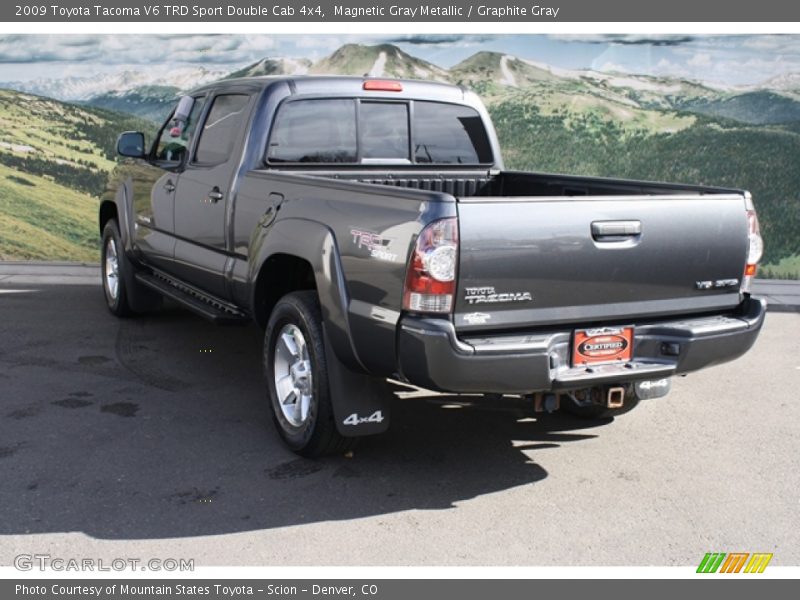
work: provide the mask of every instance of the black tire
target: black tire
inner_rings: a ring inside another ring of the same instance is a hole
[[[629,390],[625,396],[623,406],[619,408],[609,408],[605,405],[595,404],[584,406],[580,406],[576,404],[570,399],[562,397],[561,404],[561,409],[567,413],[579,418],[589,420],[604,420],[620,416],[629,412],[635,408],[639,403],[639,399]]]
[[[302,456],[312,458],[326,455],[343,453],[355,447],[358,438],[344,437],[339,433],[335,422],[330,395],[320,307],[316,291],[298,291],[287,294],[277,303],[270,316],[264,336],[263,357],[268,399],[274,422],[282,439],[291,450]],[[290,345],[284,341],[284,334],[295,344],[295,354],[290,353]],[[308,408],[303,415],[301,398],[308,396],[310,391],[310,399],[304,403]],[[310,383],[304,377],[294,378],[298,374],[310,372]],[[276,372],[282,382],[279,394]]]
[[[118,317],[129,317],[135,314],[129,303],[126,280],[129,275],[128,270],[133,267],[127,260],[116,220],[112,219],[106,223],[103,232],[101,254],[101,273],[103,290],[106,303],[111,313]],[[116,285],[111,284],[112,280],[116,280]],[[111,253],[115,259],[110,260]],[[110,275],[112,271],[116,271],[114,275]],[[116,261],[116,267],[112,264]]]
[[[162,305],[163,298],[160,294],[140,284],[136,279],[136,267],[127,256],[124,251],[118,224],[114,218],[106,223],[103,232],[101,254],[101,269],[102,285],[107,306],[114,316],[125,318],[156,310]],[[108,246],[113,243],[115,249],[117,264],[117,286],[116,294],[112,293],[107,275],[108,257]]]

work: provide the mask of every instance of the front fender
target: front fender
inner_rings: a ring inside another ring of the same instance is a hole
[[[117,220],[124,249],[130,257],[133,253],[133,242],[134,238],[133,225],[133,207],[131,203],[133,180],[129,177],[120,181],[113,196],[110,191],[103,195],[99,209],[100,235],[110,212],[109,206],[113,205],[113,211],[116,215]]]

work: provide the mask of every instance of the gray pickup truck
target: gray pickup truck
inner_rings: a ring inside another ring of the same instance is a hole
[[[462,88],[430,82],[327,77],[225,79],[183,96],[148,148],[141,132],[124,132],[117,143],[121,159],[99,211],[104,295],[111,312],[122,318],[154,309],[165,296],[217,323],[256,323],[265,329],[263,351],[267,396],[278,432],[290,448],[307,457],[348,450],[358,437],[383,432],[389,425],[392,396],[387,377],[443,392],[521,396],[538,411],[562,409],[588,418],[611,417],[670,390],[671,377],[735,359],[752,347],[765,317],[765,303],[748,292],[763,248],[751,195],[741,190],[521,172],[504,171],[494,127],[477,95]]]

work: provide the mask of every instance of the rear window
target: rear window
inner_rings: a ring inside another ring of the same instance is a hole
[[[415,102],[414,107],[414,158],[417,163],[452,164],[470,164],[489,163],[493,160],[488,138],[479,114],[469,107],[431,102]]]
[[[298,101],[285,103],[279,110],[270,140],[267,159],[271,162],[304,163],[356,163],[357,155],[355,105],[353,101],[348,99],[323,99]]]
[[[397,103],[361,102],[359,118],[361,129],[361,153],[362,159],[400,159],[405,162],[409,162],[409,138],[408,107],[407,103]]]
[[[359,99],[306,99],[285,102],[278,111],[268,145],[267,158],[269,163],[354,164],[393,164],[468,165],[491,164],[493,160],[489,139],[478,111],[466,106],[424,101],[378,101]]]

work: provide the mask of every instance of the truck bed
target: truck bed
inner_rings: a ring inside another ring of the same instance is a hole
[[[411,170],[376,171],[372,170],[317,170],[287,171],[299,174],[372,184],[440,192],[450,194],[459,199],[474,197],[526,197],[647,195],[744,193],[740,190],[704,186],[673,184],[608,178],[574,176],[555,174],[506,171],[495,172],[479,171],[422,171],[417,168]]]
[[[742,301],[739,290],[747,248],[747,226],[744,203],[745,193],[739,190],[611,179],[517,172],[426,172],[397,170],[389,172],[349,171],[304,173],[347,181],[440,192],[456,197],[460,242],[454,321],[458,332],[536,329],[573,323],[590,326],[686,314],[703,314],[733,309]]]

